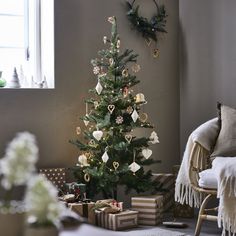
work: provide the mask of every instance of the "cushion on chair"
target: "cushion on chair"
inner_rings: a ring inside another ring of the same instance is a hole
[[[213,170],[214,169],[207,169],[199,173],[200,178],[198,182],[199,186],[202,188],[213,189],[217,189],[217,179]]]
[[[221,105],[221,129],[218,137],[216,143],[213,153],[212,152],[211,157],[222,156],[229,157],[236,156],[236,110],[227,106],[223,105]]]

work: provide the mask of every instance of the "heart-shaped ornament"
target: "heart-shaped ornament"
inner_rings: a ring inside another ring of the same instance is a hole
[[[89,122],[88,120],[83,120],[84,123],[86,127],[88,126]],[[87,114],[84,116],[89,117],[89,115]]]
[[[96,145],[95,141],[92,139],[89,141],[89,145],[92,146]]]
[[[142,154],[147,160],[152,154],[152,150],[147,148],[146,148],[142,150]]]
[[[126,136],[125,134],[125,138],[128,143],[130,143],[132,139],[132,135],[131,134],[127,134]]]
[[[146,38],[145,41],[148,46],[150,46],[151,42],[152,41],[148,38]]]
[[[112,114],[115,108],[115,105],[111,104],[113,105],[108,105],[108,107],[107,107],[109,112]]]
[[[105,151],[102,157],[103,162],[106,163],[108,161],[109,157],[106,151]]]
[[[119,163],[117,162],[113,162],[113,166],[115,170],[117,170],[119,166]]]
[[[88,126],[89,122],[90,121],[84,120],[84,123],[86,127]]]
[[[100,141],[103,135],[103,132],[99,130],[93,132],[93,137],[98,141]]]

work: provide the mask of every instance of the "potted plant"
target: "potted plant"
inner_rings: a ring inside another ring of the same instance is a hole
[[[8,144],[5,155],[0,161],[0,170],[1,182],[0,186],[3,197],[1,197],[0,202],[0,228],[2,233],[3,231],[5,235],[10,236],[22,235],[23,231],[24,223],[24,214],[26,209],[23,200],[19,201],[15,201],[13,191],[17,186],[24,186],[31,177],[35,170],[35,164],[38,158],[38,150],[35,137],[31,134],[27,132],[22,132],[17,134],[15,138]]]
[[[27,206],[28,222],[28,226],[25,232],[25,236],[57,236],[58,234],[58,230],[60,227],[60,220],[62,216],[66,210],[66,208],[64,204],[58,200],[58,192],[55,186],[42,175],[38,175],[31,178],[27,188],[25,201]]]

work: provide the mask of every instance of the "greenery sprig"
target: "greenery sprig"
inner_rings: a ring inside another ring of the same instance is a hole
[[[159,6],[155,0],[153,0],[154,3],[156,7],[156,14],[149,20],[146,18],[140,15],[139,12],[140,7],[138,4],[136,7],[134,6],[135,0],[132,1],[134,2],[131,3],[127,1],[127,9],[128,7],[127,15],[129,20],[134,28],[135,29],[142,34],[142,35],[147,41],[154,40],[156,43],[158,40],[158,32],[165,33],[167,33],[166,28],[165,30],[166,24],[166,19],[168,15],[166,13],[165,7],[166,6],[162,5]]]

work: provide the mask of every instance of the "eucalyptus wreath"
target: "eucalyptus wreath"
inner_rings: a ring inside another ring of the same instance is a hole
[[[158,38],[157,39],[158,33],[157,35],[158,32],[167,33],[165,29],[166,25],[166,19],[168,15],[166,13],[165,6],[163,5],[158,5],[156,1],[154,0],[153,1],[156,7],[156,14],[152,16],[153,17],[149,20],[146,18],[140,15],[139,13],[140,5],[134,6],[135,0],[133,0],[132,3],[126,1],[128,9],[127,14],[128,18],[132,25],[138,32],[142,33],[142,36],[146,39],[144,40],[150,41],[151,39],[157,42]]]

